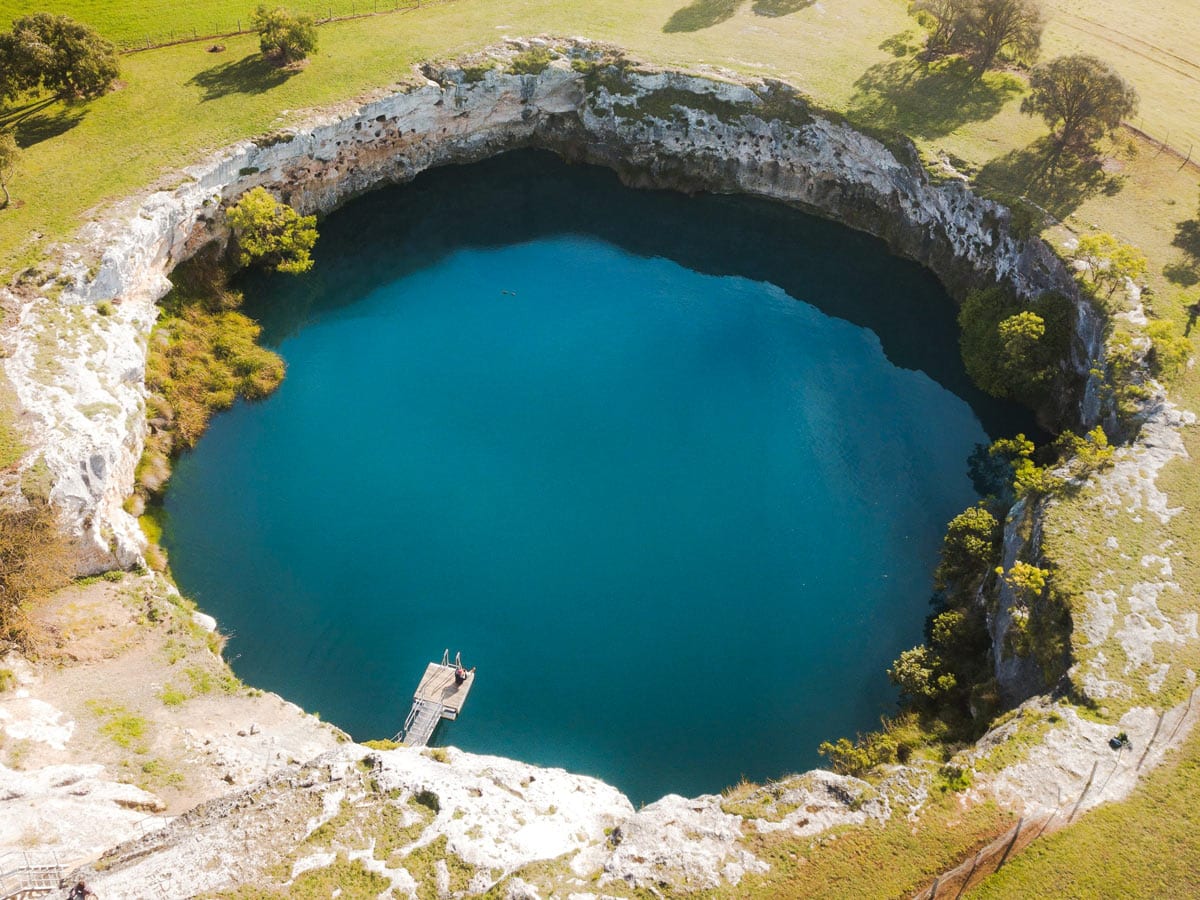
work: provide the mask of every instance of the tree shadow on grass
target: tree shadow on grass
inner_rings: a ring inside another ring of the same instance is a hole
[[[1178,223],[1175,237],[1172,242],[1173,246],[1183,251],[1184,261],[1168,264],[1163,271],[1165,277],[1174,283],[1184,287],[1190,287],[1200,283],[1200,217]]]
[[[202,99],[206,101],[213,100],[235,93],[253,94],[265,92],[281,85],[298,72],[296,68],[281,68],[259,54],[253,53],[241,59],[221,64],[197,73],[187,83],[199,86],[204,92]]]
[[[695,0],[690,4],[676,11],[664,25],[662,30],[666,33],[691,32],[702,30],[717,25],[733,16],[743,0]]]
[[[752,10],[754,14],[765,17],[777,18],[786,16],[815,4],[816,0],[754,0]]]
[[[662,28],[664,33],[693,32],[705,29],[721,23],[732,17],[745,0],[694,0],[690,4],[676,11],[668,20]],[[753,0],[752,11],[759,16],[775,18],[784,17],[813,5],[817,0]]]
[[[852,120],[919,138],[940,138],[969,122],[987,120],[996,115],[1007,102],[1021,93],[1022,85],[1019,79],[1005,73],[989,72],[979,79],[964,60],[956,58],[925,64],[913,57],[904,57],[874,65],[857,79],[849,111]]]
[[[19,147],[26,148],[60,135],[75,127],[86,115],[87,110],[80,106],[67,105],[52,109],[48,108],[25,117],[13,123],[12,130]]]
[[[1053,139],[1047,136],[1039,139],[1023,149],[1012,151],[985,164],[976,177],[975,182],[990,193],[1012,198],[1025,198],[1044,209],[1058,220],[1063,220],[1077,209],[1088,198],[1101,193],[1111,196],[1119,193],[1123,186],[1123,179],[1104,172],[1101,159],[1082,158],[1063,151]]]
[[[19,147],[26,148],[64,133],[77,125],[86,114],[87,110],[82,104],[61,103],[55,96],[38,98],[21,106],[7,109],[0,116],[0,128],[12,132]]]

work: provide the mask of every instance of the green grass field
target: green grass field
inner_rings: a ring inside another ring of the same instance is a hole
[[[1103,172],[1044,173],[1043,123],[1019,114],[1022,79],[996,72],[976,84],[954,65],[920,66],[915,56],[920,34],[902,0],[609,0],[439,0],[413,10],[322,25],[319,51],[300,72],[283,73],[259,62],[253,35],[222,39],[226,52],[212,55],[201,42],[124,55],[121,89],[92,103],[35,105],[0,117],[26,150],[12,188],[15,205],[0,213],[0,273],[7,276],[41,258],[50,243],[65,240],[109,203],[158,183],[172,184],[181,167],[228,143],[297,122],[309,112],[398,82],[418,59],[453,56],[511,36],[549,32],[612,41],[651,61],[686,66],[710,66],[785,79],[856,122],[912,135],[926,158],[947,156],[986,193],[1032,199],[1064,223],[1046,233],[1053,242],[1094,230],[1109,231],[1144,250],[1151,262],[1149,308],[1183,327],[1200,295],[1200,263],[1179,248],[1181,229],[1198,217],[1200,170],[1180,165],[1193,144],[1200,161],[1200,20],[1193,0],[1162,0],[1145,6],[1116,0],[1049,0],[1043,57],[1081,50],[1108,58],[1139,89],[1142,103],[1131,124],[1178,151],[1178,156],[1127,131],[1115,144]],[[1133,800],[1088,815],[1078,827],[1037,844],[985,891],[986,896],[1094,896],[1106,884],[1119,896],[1183,895],[1200,891],[1185,875],[1200,869],[1195,833],[1200,736],[1193,736],[1179,762],[1154,776]],[[68,0],[47,5],[91,23],[116,42],[133,43],[177,33],[227,31],[250,15],[254,2],[135,3],[116,0]],[[1159,482],[1173,505],[1186,509],[1163,529],[1125,521],[1115,524],[1152,549],[1168,539],[1189,550],[1175,567],[1188,604],[1200,591],[1200,475],[1200,427],[1184,433],[1191,460],[1170,463]],[[846,896],[856,895],[853,870],[869,870],[897,850],[886,841],[860,844],[846,842]],[[1103,562],[1085,540],[1056,542],[1057,565],[1084,574]],[[293,9],[341,15],[367,8],[356,0],[295,1]],[[1200,411],[1200,375],[1193,369],[1171,387],[1175,399]],[[0,24],[46,5],[0,0]],[[1089,513],[1064,503],[1058,522],[1068,532]],[[0,467],[16,451],[0,417]],[[785,868],[781,875],[795,888],[808,876]],[[907,886],[930,871],[924,864],[905,876]],[[876,882],[861,882],[857,896],[875,889]],[[1194,349],[1200,349],[1200,327],[1191,332]],[[1124,566],[1116,580],[1138,577]]]
[[[30,12],[46,10],[69,15],[95,29],[123,49],[233,32],[250,28],[251,15],[257,3],[244,0],[215,0],[184,2],[169,0],[142,0],[136,3],[115,3],[108,0],[69,0],[49,4],[26,3],[5,4],[4,20]],[[416,0],[294,0],[283,5],[299,14],[306,14],[318,20],[416,6]]]
[[[969,896],[980,898],[1049,898],[1068,900],[1103,897],[1137,898],[1200,897],[1200,842],[1195,838],[1200,828],[1200,740],[1193,736],[1179,755],[1155,771],[1126,802],[1101,807],[1085,815],[1071,827],[1034,843]]]

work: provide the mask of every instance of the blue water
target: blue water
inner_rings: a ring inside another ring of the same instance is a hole
[[[543,154],[520,153],[468,168],[442,170],[358,201],[323,222],[316,269],[308,277],[248,279],[250,307],[288,363],[288,377],[274,397],[219,415],[195,450],[179,461],[166,500],[166,543],[178,582],[233,635],[226,654],[245,681],[283,694],[363,739],[394,734],[425,664],[449,647],[479,671],[464,717],[441,727],[436,741],[600,776],[643,802],[667,792],[713,792],[743,776],[758,780],[815,765],[818,741],[871,728],[896,702],[883,672],[899,651],[920,641],[939,539],[946,521],[974,500],[966,456],[989,436],[1022,419],[971,391],[958,363],[951,302],[928,275],[860,234],[764,203],[629,191],[601,170],[568,167]]]

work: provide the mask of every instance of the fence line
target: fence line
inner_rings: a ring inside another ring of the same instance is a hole
[[[201,31],[199,26],[148,32],[142,37],[115,40],[121,53],[125,55],[173,46],[233,37],[254,32],[249,19],[237,19],[228,23],[213,22],[211,31]],[[332,5],[318,4],[312,8],[315,24],[320,26],[332,23],[414,11],[424,6],[441,5],[452,0],[356,0],[348,4],[341,0],[337,1],[339,9],[336,14]],[[296,11],[303,14],[307,10],[301,9]]]

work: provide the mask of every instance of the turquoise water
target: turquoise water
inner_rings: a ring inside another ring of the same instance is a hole
[[[434,741],[600,776],[642,802],[671,791],[692,794],[814,766],[818,741],[871,728],[896,702],[883,671],[900,650],[920,641],[944,522],[975,499],[965,462],[976,444],[1022,420],[969,389],[957,358],[952,305],[933,279],[862,235],[766,203],[627,191],[608,172],[566,166],[543,154],[519,153],[478,165],[429,173],[410,186],[371,194],[325,220],[313,274],[247,280],[250,305],[290,367],[278,394],[218,416],[194,452],[179,461],[167,498],[165,540],[178,582],[233,635],[226,653],[241,678],[291,698],[362,739],[391,736],[400,726],[423,666],[448,646],[479,671],[462,719],[442,726]]]

